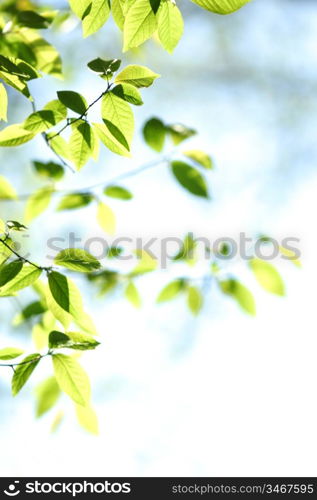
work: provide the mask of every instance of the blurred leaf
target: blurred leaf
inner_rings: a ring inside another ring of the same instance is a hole
[[[97,435],[99,434],[99,428],[97,415],[91,406],[86,406],[76,405],[76,413],[78,421],[82,428],[92,434]]]
[[[43,304],[39,301],[35,301],[30,304],[22,309],[21,313],[19,313],[14,317],[13,322],[12,321],[13,326],[17,326],[24,322],[26,320],[44,313],[46,309]]]
[[[289,260],[297,267],[300,268],[302,265],[300,260],[295,251],[282,246],[280,246],[279,249],[282,255],[283,255]]]
[[[205,152],[198,150],[189,150],[182,153],[186,156],[195,162],[207,169],[211,169],[213,168],[213,164],[210,156],[205,153]]]
[[[140,308],[142,303],[140,295],[136,287],[132,281],[130,281],[126,287],[125,290],[125,296],[130,303],[136,308]]]
[[[143,135],[146,142],[151,148],[158,152],[161,152],[164,146],[166,134],[166,128],[163,122],[159,119],[154,117],[146,122],[143,129]]]
[[[36,414],[37,418],[41,417],[42,415],[46,413],[54,407],[60,396],[61,392],[59,387],[54,376],[51,376],[42,382],[36,389],[36,400],[37,398],[36,407]]]
[[[110,197],[119,199],[124,200],[129,200],[133,198],[133,197],[132,193],[125,188],[121,187],[122,186],[108,185],[104,190],[104,194]]]
[[[89,193],[74,193],[66,195],[61,199],[61,200],[57,208],[57,210],[61,211],[62,210],[71,210],[80,208],[88,205],[94,198],[92,197],[94,196]]]
[[[41,176],[45,178],[49,178],[57,180],[60,180],[64,175],[64,169],[61,165],[51,161],[45,163],[43,162],[37,161],[33,161],[33,165],[37,173]]]
[[[194,286],[190,286],[187,290],[187,300],[188,306],[190,310],[194,315],[198,315],[202,308],[203,304],[203,297],[201,292],[198,288]]]
[[[111,208],[107,205],[103,203],[99,203],[98,205],[97,212],[97,219],[98,223],[103,230],[107,233],[111,235],[115,233],[116,229],[116,220],[115,215]]]
[[[227,280],[221,281],[220,280],[219,285],[222,292],[230,296],[237,301],[237,302],[244,311],[254,316],[256,313],[256,309],[255,302],[253,296],[249,290],[243,285],[235,279],[231,279]]]
[[[129,276],[134,276],[144,274],[150,272],[151,272],[157,269],[158,264],[157,260],[150,255],[151,254],[144,250],[140,250],[135,252],[139,260],[138,264],[136,266],[132,271]]]
[[[13,187],[6,178],[0,175],[0,199],[15,199],[17,198],[17,194],[14,188]]]
[[[178,181],[186,190],[195,195],[209,199],[208,188],[206,182],[204,178],[199,171],[183,162],[177,161],[171,162],[171,168],[173,173],[175,177]]]
[[[184,284],[183,280],[178,279],[171,282],[163,288],[157,298],[157,303],[161,303],[164,302],[169,301],[177,297],[184,289]]]
[[[8,348],[0,349],[0,359],[3,360],[11,360],[16,358],[20,356],[25,352],[19,348],[9,347]]]
[[[249,261],[249,265],[255,276],[258,282],[265,290],[276,295],[285,296],[285,290],[284,283],[280,275],[274,266],[268,262],[258,258],[254,258]]]
[[[27,201],[25,209],[25,219],[26,223],[30,223],[30,222],[37,217],[47,209],[51,201],[52,197],[52,193],[54,192],[54,188],[50,186],[45,187],[41,188],[30,196]]]
[[[181,124],[173,124],[166,127],[169,133],[174,144],[177,145],[196,134],[196,131]]]
[[[21,10],[23,11],[19,11],[17,18],[19,24],[23,25],[23,26],[35,29],[45,29],[47,28],[49,24],[48,20],[37,13],[37,12],[29,10]]]
[[[1,82],[0,84],[0,120],[8,121],[7,120],[7,114],[8,102],[8,98],[6,90],[3,84]]]

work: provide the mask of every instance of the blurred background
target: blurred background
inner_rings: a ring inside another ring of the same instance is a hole
[[[77,426],[72,405],[65,396],[60,403],[66,417],[56,433],[49,434],[54,412],[35,421],[32,392],[50,366],[42,366],[17,398],[10,397],[10,371],[0,371],[1,413],[2,475],[17,476],[201,476],[316,476],[315,452],[317,443],[316,426],[317,344],[315,320],[316,238],[313,227],[316,204],[317,172],[316,122],[317,108],[317,3],[309,0],[255,0],[234,15],[222,17],[206,12],[187,0],[179,1],[185,20],[185,35],[171,57],[153,40],[138,51],[124,55],[124,63],[145,64],[163,77],[143,93],[143,108],[135,108],[137,129],[132,160],[123,159],[103,150],[99,163],[90,163],[79,174],[68,173],[60,187],[79,188],[106,180],[156,157],[154,152],[144,145],[141,134],[143,122],[154,115],[168,123],[181,122],[199,131],[182,149],[203,149],[212,155],[216,168],[207,175],[212,194],[211,202],[195,198],[178,186],[165,166],[154,168],[122,183],[136,195],[131,202],[110,201],[118,220],[118,235],[150,237],[184,236],[188,231],[214,239],[225,236],[236,237],[240,232],[268,234],[278,239],[289,236],[300,238],[302,270],[285,261],[274,262],[285,280],[288,296],[280,299],[261,290],[245,264],[237,259],[230,264],[234,273],[255,293],[258,312],[256,318],[247,317],[230,298],[220,295],[214,286],[207,290],[203,311],[196,319],[190,315],[182,298],[162,306],[154,303],[159,290],[172,278],[173,269],[146,276],[138,282],[144,308],[136,310],[119,295],[98,299],[94,288],[79,280],[89,312],[94,316],[103,344],[81,360],[92,379],[94,404],[100,420],[100,436],[90,436]],[[89,102],[99,95],[104,83],[85,67],[91,59],[121,57],[122,42],[119,31],[110,20],[99,33],[83,41],[79,27],[69,20],[61,31],[45,35],[61,52],[67,76],[63,82],[49,77],[32,82],[31,89],[39,107],[54,98],[56,90],[73,89],[83,93]],[[96,222],[93,207],[71,213],[47,211],[31,225],[26,245],[34,258],[44,263],[47,255],[46,241],[51,236],[66,237],[71,230],[83,238],[103,235]],[[31,170],[31,159],[50,159],[50,153],[40,139],[13,151],[1,149],[1,171],[22,194],[42,185]],[[1,299],[0,306],[2,343],[30,347],[30,328],[10,328],[16,305],[11,299]],[[22,121],[31,110],[27,101],[11,91],[10,123]],[[1,217],[20,220],[24,204],[1,203]],[[66,7],[66,1],[49,1],[49,6]]]

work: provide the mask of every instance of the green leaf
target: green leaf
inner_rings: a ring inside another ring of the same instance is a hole
[[[111,235],[115,234],[116,228],[116,220],[115,215],[111,208],[107,205],[103,203],[99,203],[98,205],[97,212],[97,221],[101,228],[107,233]]]
[[[20,271],[14,278],[1,288],[0,292],[0,296],[7,296],[12,295],[16,292],[31,285],[41,276],[42,270],[35,267],[31,265],[25,264]]]
[[[197,287],[191,286],[187,288],[187,300],[188,306],[191,312],[195,315],[199,314],[202,308],[203,304],[203,297],[200,291]]]
[[[29,10],[23,10],[18,12],[17,19],[19,24],[26,27],[37,29],[46,29],[49,25],[49,24],[48,20],[44,17],[38,14],[37,12]]]
[[[76,92],[72,91],[58,91],[57,93],[59,101],[65,106],[75,112],[81,115],[85,113],[88,105],[86,99],[80,94]]]
[[[177,297],[184,289],[184,281],[179,279],[171,282],[163,288],[157,298],[157,303],[161,303],[164,302],[169,301]]]
[[[196,134],[196,131],[181,124],[173,124],[168,126],[167,125],[167,130],[169,133],[174,144],[177,145]]]
[[[60,396],[61,392],[59,387],[54,376],[51,376],[42,382],[36,389],[36,396],[37,400],[36,405],[36,415],[38,418],[40,417],[54,407]]]
[[[151,256],[147,251],[143,250],[138,250],[137,249],[136,254],[139,260],[136,266],[132,271],[130,274],[131,278],[133,276],[141,275],[156,270],[157,268],[158,263],[156,259]]]
[[[98,73],[107,74],[111,74],[118,70],[121,64],[121,60],[117,59],[108,60],[104,60],[100,58],[96,58],[88,63],[87,66],[93,71]]]
[[[13,396],[17,395],[22,388],[28,380],[38,364],[41,358],[40,354],[36,353],[28,356],[22,360],[20,365],[16,366],[14,374],[12,380],[12,392]]]
[[[84,17],[89,11],[92,1],[93,0],[69,0],[69,4],[72,11],[73,11],[75,15],[81,19],[85,18]]]
[[[4,234],[6,231],[6,225],[2,219],[0,219],[0,234]]]
[[[62,73],[62,67],[61,58],[57,50],[52,45],[42,38],[38,32],[34,30],[30,29],[24,29],[21,35],[21,40],[31,51],[32,55],[35,60],[35,66],[38,70],[56,77],[61,79]]]
[[[65,139],[60,135],[57,135],[53,133],[47,133],[46,136],[50,146],[55,153],[60,156],[67,159],[70,159],[71,155],[70,156],[69,146]]]
[[[57,331],[52,331],[49,335],[49,348],[53,349],[60,348],[58,349],[65,348],[77,350],[92,350],[101,344],[95,340],[91,335],[86,335],[79,332],[67,332],[67,334]]]
[[[8,102],[8,98],[6,90],[3,84],[1,82],[0,84],[0,120],[8,121],[7,120],[7,114]]]
[[[0,175],[0,200],[11,199],[15,199],[17,198],[17,194],[14,188],[13,187],[6,178]]]
[[[11,250],[2,244],[0,244],[0,266],[7,261],[10,256],[11,256],[12,252]],[[14,243],[13,242],[10,238],[6,238],[6,240],[5,240],[8,245],[13,248]]]
[[[142,303],[140,295],[136,287],[132,281],[130,281],[126,287],[125,290],[125,296],[134,307],[139,308],[140,308]]]
[[[110,0],[91,0],[89,8],[84,16],[82,23],[83,29],[83,38],[87,37],[96,32],[105,24],[110,15]]]
[[[112,93],[125,101],[135,105],[142,105],[143,103],[141,96],[139,92],[136,87],[130,84],[126,83],[122,83],[122,84],[117,85],[112,89]]]
[[[115,79],[115,83],[127,83],[134,86],[138,88],[147,87],[151,86],[156,78],[160,78],[160,75],[155,73],[146,67],[139,65],[129,65],[121,71]]]
[[[104,124],[94,123],[93,126],[96,133],[99,138],[108,149],[114,153],[122,156],[129,157],[131,156],[129,148],[122,144],[122,133],[121,136],[121,142],[115,137],[119,134],[112,135],[116,128],[113,125],[110,131],[109,124],[103,123]]]
[[[224,280],[219,282],[220,289],[224,294],[228,295],[237,301],[237,302],[242,309],[249,314],[254,316],[256,313],[256,307],[255,302],[253,296],[249,290],[243,285],[235,279]]]
[[[111,9],[114,20],[117,25],[121,31],[122,31],[124,27],[125,15],[124,10],[125,6],[128,2],[125,1],[127,0],[112,0],[111,5]]]
[[[157,28],[157,21],[150,0],[135,0],[134,2],[128,11],[125,19],[123,32],[124,38],[124,43],[123,50],[124,52],[132,48],[139,46],[153,35]]]
[[[249,265],[255,276],[259,284],[267,291],[274,294],[281,296],[285,296],[285,288],[284,283],[279,273],[273,265],[266,261],[257,258],[253,258],[253,259],[249,261]]]
[[[54,188],[50,186],[45,187],[41,188],[30,196],[27,201],[25,209],[25,219],[26,223],[28,223],[37,217],[47,209],[51,201],[52,197],[52,193],[54,192]]]
[[[14,220],[8,220],[6,224],[9,230],[12,231],[12,230],[15,231],[19,232],[27,230],[27,227],[19,222]]]
[[[0,268],[0,287],[4,286],[7,283],[13,279],[21,270],[23,266],[23,262],[18,260],[13,262],[12,262]]]
[[[89,380],[86,373],[76,360],[72,357],[61,354],[52,355],[54,371],[57,382],[61,389],[65,393],[78,404],[84,406],[88,404],[90,399],[90,392],[91,392]]]
[[[82,428],[92,434],[97,435],[99,434],[99,428],[97,415],[91,406],[86,406],[76,405],[76,413],[78,421]]]
[[[78,120],[72,124],[72,133],[70,138],[69,147],[72,162],[74,163],[79,171],[87,162],[91,156],[94,148],[94,142],[95,138],[91,128],[89,124],[82,120]]]
[[[200,197],[209,198],[208,189],[206,182],[204,178],[199,171],[183,162],[177,161],[171,162],[172,173],[180,184],[188,191],[193,194]]]
[[[16,358],[20,356],[25,352],[19,348],[9,347],[8,348],[0,349],[0,359],[3,360],[11,360]]]
[[[130,145],[133,137],[134,127],[134,116],[129,104],[111,91],[106,94],[102,99],[101,114],[105,124],[115,137],[126,149],[130,149]]]
[[[191,0],[195,3],[201,7],[212,12],[223,15],[232,13],[236,11],[252,0]]]
[[[43,132],[51,128],[56,125],[61,121],[65,119],[67,115],[67,110],[65,106],[57,100],[53,100],[46,105],[43,110],[37,111],[33,113],[26,119],[22,125],[23,129],[33,132],[34,134]]]
[[[63,275],[55,271],[49,272],[48,278],[49,288],[52,295],[57,304],[65,311],[70,312],[70,300],[69,287],[67,278]]]
[[[23,129],[21,125],[17,124],[13,124],[15,125],[11,125],[0,131],[0,146],[5,147],[13,147],[24,144],[34,138],[35,133],[31,131]]]
[[[71,248],[60,251],[54,260],[55,264],[77,271],[84,272],[89,272],[94,271],[100,269],[101,265],[99,261],[93,256],[84,250],[80,249],[74,249]]]
[[[184,155],[192,160],[196,163],[207,169],[212,169],[213,167],[213,163],[211,157],[204,152],[199,150],[190,150],[183,152]]]
[[[73,194],[66,195],[62,198],[57,208],[57,210],[61,211],[62,210],[71,210],[80,208],[86,206],[91,203],[93,199],[93,195],[89,193],[71,193]]]
[[[158,152],[161,152],[164,146],[166,134],[166,128],[163,122],[159,119],[154,117],[146,122],[143,129],[143,135],[146,142],[151,148]]]
[[[163,46],[168,52],[172,53],[179,41],[183,34],[184,28],[184,22],[180,11],[174,2],[168,0],[161,2],[157,13],[158,31],[159,39]]]
[[[133,197],[132,193],[125,188],[124,188],[120,186],[112,185],[108,185],[104,190],[104,194],[110,197],[119,199],[124,200],[129,200],[133,198]]]
[[[45,306],[39,301],[35,301],[30,304],[22,309],[21,313],[18,313],[14,318],[12,323],[14,326],[18,326],[26,320],[44,313],[46,310]]]
[[[55,179],[56,180],[60,180],[64,175],[64,169],[61,165],[51,161],[46,163],[38,161],[33,161],[33,165],[37,173],[41,176],[45,178]]]

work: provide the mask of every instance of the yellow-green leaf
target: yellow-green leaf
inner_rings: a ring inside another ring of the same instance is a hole
[[[119,73],[115,79],[115,83],[127,83],[136,87],[140,88],[144,87],[148,87],[153,84],[154,80],[160,77],[160,75],[155,73],[151,70],[144,66],[138,65],[128,65]]]
[[[136,287],[132,281],[130,281],[126,287],[125,290],[125,296],[134,307],[139,308],[140,308],[142,303],[140,295]]]
[[[16,199],[17,195],[16,191],[6,178],[0,175],[0,199]]]
[[[8,347],[9,348],[0,349],[0,359],[3,360],[9,360],[14,359],[20,356],[24,353],[24,351],[18,348]]]
[[[31,131],[23,129],[22,126],[23,125],[15,124],[7,127],[0,132],[0,146],[5,147],[12,147],[16,146],[21,145],[31,140],[35,135],[35,133]]]
[[[207,10],[222,15],[229,14],[238,10],[246,4],[252,0],[192,0],[193,2]]]
[[[179,41],[182,36],[184,29],[184,22],[180,11],[175,3],[169,0],[161,2],[157,13],[158,31],[159,39],[163,46],[168,52],[172,53]]]
[[[115,233],[116,229],[116,218],[114,213],[112,209],[107,205],[103,203],[99,203],[98,205],[97,212],[97,220],[100,226],[106,233],[111,234],[111,235]]]
[[[91,389],[90,388],[90,383],[87,374],[75,359],[69,356],[62,354],[57,354],[52,356],[53,360],[54,373],[58,384],[61,389],[65,393],[78,404],[84,406],[88,405],[90,398]]]
[[[0,120],[1,120],[7,121],[7,117],[8,99],[6,89],[2,83],[0,83]]]
[[[25,222],[30,223],[33,219],[37,217],[47,209],[50,203],[52,196],[53,191],[54,193],[54,188],[50,187],[41,188],[30,196],[27,201],[25,211]]]
[[[259,284],[267,291],[274,294],[282,296],[285,295],[285,288],[284,283],[279,273],[273,265],[266,261],[258,258],[254,258],[249,261],[249,265],[255,276]]]
[[[99,428],[97,415],[91,406],[86,406],[76,405],[76,413],[78,421],[82,428],[84,429],[88,432],[92,434],[97,435],[99,434]]]
[[[157,21],[150,0],[135,0],[126,15],[124,25],[124,45],[123,50],[124,52],[130,49],[138,46],[150,38],[157,28]]]
[[[256,309],[255,302],[253,296],[249,290],[243,285],[235,279],[224,280],[219,282],[220,290],[225,294],[230,296],[237,301],[237,302],[242,309],[249,314],[254,316],[256,313]]]

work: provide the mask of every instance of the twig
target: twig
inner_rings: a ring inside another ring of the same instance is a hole
[[[16,256],[22,261],[29,264],[38,269],[42,271],[48,271],[52,269],[51,267],[46,267],[40,266],[34,263],[26,258],[22,256],[11,247],[4,239],[0,238],[0,243],[2,244]]]
[[[0,367],[8,367],[13,369],[13,371],[15,371],[14,367],[24,365],[33,363],[37,362],[43,358],[49,355],[52,355],[52,352],[50,351],[49,350],[46,354],[42,355],[39,354],[38,356],[33,358],[33,359],[27,361],[23,361],[18,363],[9,363],[11,364],[0,363]]]

